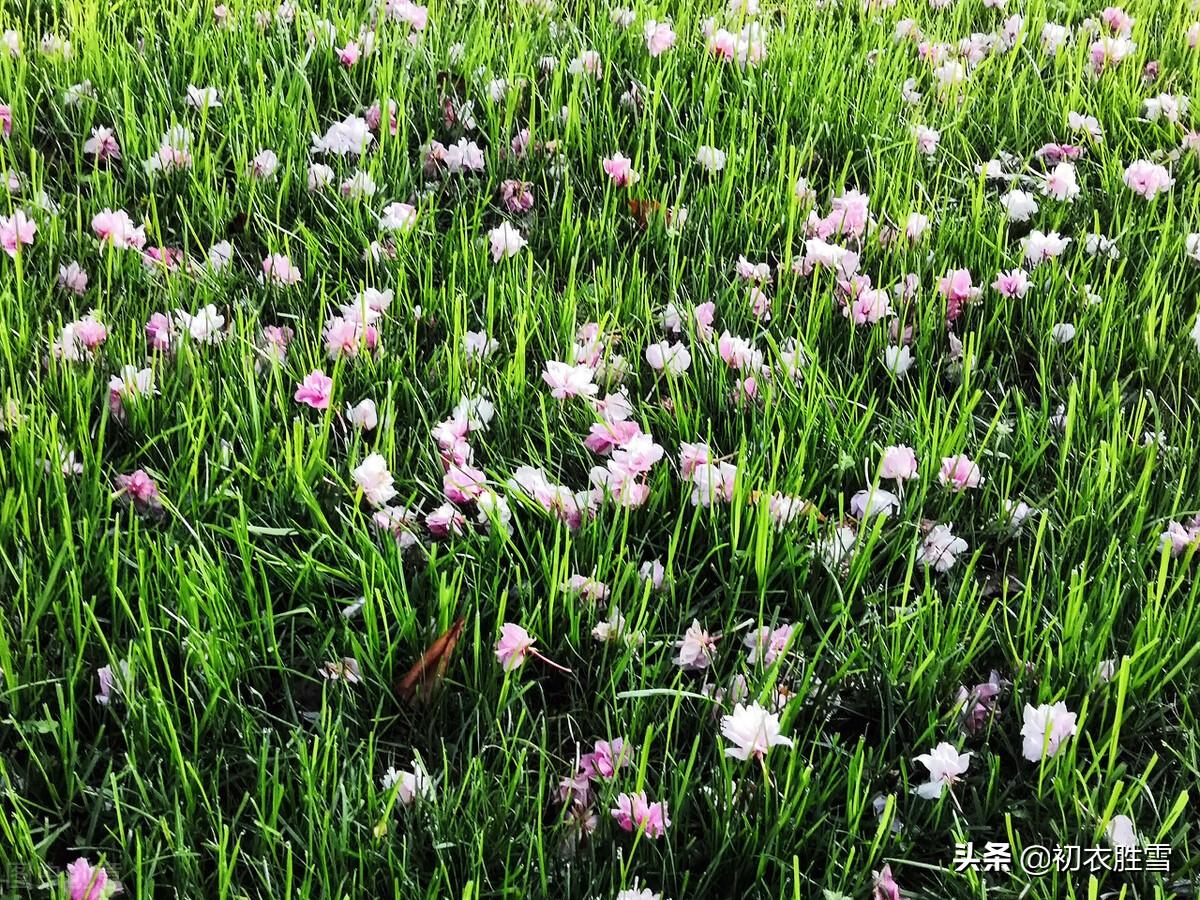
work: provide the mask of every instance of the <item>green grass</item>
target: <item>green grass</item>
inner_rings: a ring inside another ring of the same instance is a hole
[[[334,22],[340,47],[369,19],[367,3],[304,2],[292,24],[255,28],[257,5],[230,2],[234,28],[217,28],[208,0],[9,0],[0,23],[21,33],[21,58],[0,52],[0,101],[13,109],[0,164],[25,182],[0,208],[31,212],[39,231],[15,259],[0,254],[0,401],[10,401],[0,458],[0,896],[65,897],[64,867],[81,855],[104,864],[130,897],[611,897],[637,882],[669,898],[871,896],[873,873],[888,865],[908,896],[935,898],[1169,897],[1196,891],[1200,601],[1192,550],[1172,558],[1159,534],[1200,511],[1200,356],[1191,338],[1200,279],[1184,241],[1200,228],[1200,154],[1176,151],[1193,122],[1140,121],[1144,98],[1195,92],[1200,59],[1184,32],[1200,15],[1183,3],[1129,0],[1136,52],[1096,78],[1082,36],[1049,59],[1038,43],[1047,20],[1080,28],[1101,2],[1012,0],[1004,11],[963,0],[940,12],[912,0],[865,13],[859,4],[763,3],[767,59],[743,70],[706,54],[700,21],[725,9],[714,2],[643,5],[626,31],[594,0],[564,3],[550,15],[515,2],[430,3],[428,28],[413,45],[402,22],[381,28],[375,52],[348,69],[305,36],[318,16]],[[583,400],[555,401],[541,376],[546,360],[568,360],[578,326],[597,321],[627,364],[634,418],[665,450],[640,509],[605,503],[574,532],[506,482],[524,464],[578,491],[601,459],[581,444],[596,416]],[[800,176],[816,191],[819,214],[844,190],[861,189],[881,226],[920,210],[933,222],[918,246],[864,240],[861,270],[886,289],[912,271],[922,283],[902,322],[915,328],[912,370],[892,379],[881,364],[890,325],[851,326],[830,273],[793,277],[810,208],[793,190]],[[509,533],[470,522],[465,534],[405,551],[376,526],[350,471],[372,451],[386,458],[402,504],[428,512],[442,504],[442,461],[430,433],[465,395],[494,401],[492,427],[469,435],[475,463],[513,508]],[[1129,815],[1142,842],[1171,845],[1170,873],[954,873],[956,842],[1101,846],[1113,815]],[[669,301],[684,313],[713,300],[717,330],[751,339],[773,366],[790,339],[810,357],[799,379],[762,378],[756,403],[732,403],[737,376],[691,332],[692,368],[658,377],[643,357]],[[1009,223],[979,164],[1012,153],[1008,171],[1034,177],[1043,143],[1072,141],[1068,112],[1096,115],[1106,135],[1076,162],[1082,194],[1070,205],[1042,197],[1029,224]],[[794,741],[759,764],[725,757],[718,707],[700,691],[740,676],[764,706],[786,684],[781,730]],[[851,495],[872,484],[883,447],[909,444],[921,462],[895,516],[863,522],[849,567],[831,569],[816,548],[849,513]],[[911,42],[892,39],[897,21],[912,15],[932,42],[995,30],[1014,12],[1027,17],[1019,46],[987,57],[945,98]],[[164,274],[130,252],[100,251],[90,221],[107,206],[146,224],[147,246],[177,246],[195,260],[228,238],[234,261],[221,275]],[[571,825],[557,786],[595,741],[623,736],[632,764],[597,789],[595,834],[565,856]],[[400,121],[362,157],[331,158],[333,188],[306,189],[312,135],[391,98]],[[377,357],[328,360],[321,326],[364,287],[394,290]],[[443,121],[442,101],[472,99],[484,174],[425,177],[419,147],[463,134]],[[151,314],[212,304],[226,317],[227,339],[149,356],[144,326]],[[738,466],[733,502],[697,509],[678,467],[679,443],[700,441]],[[459,615],[467,624],[441,690],[424,706],[401,702],[394,683]],[[1078,717],[1078,733],[1042,763],[1021,758],[1022,707],[1062,700]],[[988,286],[997,272],[1021,265],[1020,239],[1032,228],[1073,238],[1063,257],[1034,269],[1028,297],[1006,301]],[[973,753],[968,773],[936,803],[912,794],[926,772],[913,758],[945,740]],[[624,833],[608,813],[619,791],[666,801],[672,823],[663,839]],[[49,359],[62,326],[95,308],[110,334],[90,361]],[[1011,684],[984,730],[963,732],[954,697],[996,671]],[[952,327],[965,349],[952,358],[938,278],[966,266],[984,294]],[[522,624],[566,675],[534,659],[507,675],[492,652],[504,621]],[[389,259],[365,259],[383,205],[413,201],[419,221]],[[924,522],[950,523],[970,547],[944,575],[917,563]],[[681,672],[674,647],[694,618],[722,638],[710,672]],[[754,318],[737,257],[778,262],[770,322]],[[142,166],[174,123],[191,129],[192,168],[151,177]],[[157,394],[110,413],[108,379],[124,365],[153,366]],[[742,640],[753,626],[795,624],[789,652],[772,665],[749,665]],[[1136,158],[1167,161],[1176,184],[1152,202],[1132,194],[1121,175]],[[163,510],[144,516],[116,495],[115,478],[141,468],[159,484]],[[435,782],[431,797],[406,807],[380,778],[420,760]],[[982,486],[956,495],[937,482],[940,458],[961,453],[980,464]],[[333,410],[297,405],[295,383],[319,366],[334,378]],[[628,197],[688,208],[682,229],[637,225]],[[765,498],[776,491],[807,498],[822,512],[773,528]],[[95,125],[114,128],[123,158],[97,167],[81,148]],[[303,273],[293,289],[260,284],[261,259],[285,252]],[[262,326],[293,328],[285,363],[256,365]],[[513,220],[529,246],[493,265],[486,233]],[[509,215],[496,197],[507,177],[533,182],[533,211]],[[613,607],[645,643],[599,643],[590,633]],[[612,591],[603,610],[562,590],[571,574],[593,575]],[[651,59],[640,34],[645,19],[671,20],[678,45]],[[367,396],[378,404],[380,427],[367,434],[348,428],[339,411]],[[600,161],[621,150],[642,177],[628,190],[608,184]],[[371,200],[340,199],[336,186],[360,165],[379,186]],[[76,259],[91,276],[83,297],[56,286],[58,268]],[[97,704],[99,666],[129,666],[110,705]],[[218,87],[223,105],[203,113],[186,105],[187,85]],[[472,362],[461,349],[467,330],[498,339],[495,355]],[[514,157],[508,143],[523,127],[558,151]],[[267,147],[282,161],[272,181],[249,178],[248,161]],[[602,55],[601,78],[568,74],[568,62],[586,48]],[[361,684],[324,680],[323,664],[355,657]],[[709,176],[693,160],[704,143],[728,153],[725,170]],[[1038,509],[1015,535],[1002,522],[1006,499]],[[1117,239],[1119,260],[1085,253],[1089,232]],[[935,157],[917,153],[913,123],[941,131]],[[654,558],[667,568],[663,591],[642,584],[637,569]],[[75,452],[82,474],[43,467],[62,447]],[[69,58],[39,51],[42,34],[70,38]],[[69,106],[63,92],[87,79],[96,95]],[[517,86],[499,103],[487,97],[493,78]],[[1075,340],[1054,344],[1052,326],[1074,323]],[[909,77],[923,96],[912,108],[899,95]],[[642,108],[619,101],[636,81]]]

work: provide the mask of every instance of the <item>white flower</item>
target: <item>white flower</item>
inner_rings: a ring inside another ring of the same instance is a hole
[[[377,186],[370,174],[364,170],[355,170],[353,175],[343,181],[340,187],[340,192],[342,196],[352,200],[357,200],[369,198],[375,194]]]
[[[1104,235],[1092,233],[1086,237],[1084,245],[1085,251],[1090,255],[1104,255],[1111,259],[1116,260],[1120,258],[1120,250],[1115,241]]]
[[[314,192],[329,186],[333,181],[335,174],[332,168],[327,165],[320,163],[311,163],[308,169],[307,176],[307,186],[309,191]]]
[[[379,222],[380,228],[385,230],[407,232],[412,230],[417,222],[417,213],[415,207],[406,203],[394,202],[385,207],[380,216]]]
[[[773,745],[793,746],[792,739],[780,735],[779,715],[767,711],[756,703],[746,706],[738,702],[732,714],[723,716],[721,722],[721,734],[734,745],[725,749],[725,755],[745,761],[752,756],[758,759],[765,757]]]
[[[219,342],[223,337],[222,328],[225,323],[225,318],[219,314],[216,305],[209,304],[198,311],[195,315],[191,315],[182,310],[177,310],[176,315],[177,320],[193,339],[200,343],[211,344]]]
[[[388,469],[386,461],[383,456],[377,453],[372,453],[364,459],[362,463],[352,471],[353,479],[371,504],[378,507],[384,505],[398,493],[394,486],[393,477]]]
[[[844,565],[848,565],[854,554],[857,537],[856,531],[848,525],[840,525],[818,543],[818,551],[830,569],[837,569]]]
[[[119,373],[111,376],[109,384],[110,394],[124,398],[128,397],[133,398],[152,395],[155,389],[153,372],[152,368],[139,369],[133,365],[124,365]]]
[[[1186,254],[1195,261],[1200,262],[1200,233],[1192,233],[1187,236],[1185,243]]]
[[[670,343],[663,341],[648,346],[645,355],[648,363],[655,371],[665,371],[672,375],[678,375],[686,371],[691,365],[691,356],[686,346],[680,342]]]
[[[1139,841],[1133,821],[1127,816],[1119,814],[1113,816],[1105,830],[1106,837],[1113,847],[1136,847]]]
[[[1010,499],[1005,499],[1003,504],[1004,510],[1003,520],[1010,529],[1014,531],[1020,530],[1028,518],[1038,510],[1021,501],[1014,502]]]
[[[1044,233],[1038,230],[1032,230],[1021,242],[1026,262],[1030,267],[1034,267],[1044,262],[1057,257],[1062,254],[1072,239],[1063,237],[1057,232]]]
[[[336,155],[344,155],[352,153],[361,155],[373,141],[374,137],[365,119],[357,116],[350,116],[342,121],[331,125],[324,136],[312,135],[312,152],[317,153],[330,153]]]
[[[426,799],[432,797],[433,787],[431,779],[419,762],[415,761],[412,770],[400,772],[390,766],[381,780],[381,786],[385,790],[397,789],[397,797],[403,806],[410,806],[419,798]]]
[[[940,133],[936,130],[927,126],[918,124],[913,126],[912,130],[917,146],[919,152],[927,156],[931,156],[935,154],[940,140]]]
[[[726,154],[719,149],[706,145],[699,148],[696,155],[696,162],[703,168],[710,173],[715,173],[721,171],[724,167],[726,163]]]
[[[263,149],[252,159],[249,166],[250,174],[254,177],[264,179],[272,177],[278,169],[279,161],[277,154],[269,149]]]
[[[363,431],[370,431],[376,428],[378,421],[377,407],[371,398],[365,398],[356,405],[348,407],[346,411],[346,418],[355,427]]]
[[[483,359],[493,354],[499,347],[498,339],[490,338],[485,332],[473,332],[467,331],[464,336],[463,345],[465,354],[468,358]]]
[[[1052,705],[1043,704],[1035,708],[1026,703],[1024,710],[1024,722],[1021,732],[1023,740],[1022,753],[1027,760],[1037,762],[1043,758],[1043,751],[1046,758],[1051,758],[1057,754],[1066,738],[1073,736],[1077,731],[1076,714],[1069,712],[1064,702],[1060,701]]]
[[[886,347],[883,356],[883,362],[888,372],[898,377],[903,377],[912,365],[913,361],[910,349],[907,345],[893,346]]]
[[[872,490],[862,490],[853,495],[850,502],[850,511],[852,515],[860,520],[877,516],[889,516],[898,511],[900,507],[900,499],[894,494],[881,488],[876,488]]]
[[[504,222],[499,226],[488,232],[493,262],[499,262],[501,258],[511,258],[528,244],[519,231],[508,222]]]
[[[1014,189],[1001,197],[1000,202],[1005,209],[1007,217],[1010,221],[1019,222],[1027,221],[1038,209],[1035,198],[1030,194],[1022,190]]]
[[[232,259],[232,246],[229,241],[221,241],[212,246],[207,253],[207,262],[210,268],[214,272],[220,272],[229,264]]]
[[[1056,323],[1051,330],[1051,337],[1057,344],[1065,344],[1073,340],[1076,334],[1076,329],[1074,325],[1070,323]]]
[[[1198,312],[1190,336],[1196,345],[1198,353],[1200,351],[1200,312]]]
[[[218,90],[214,87],[206,87],[202,88],[189,84],[187,91],[187,101],[190,106],[199,109],[205,109],[216,108],[222,106]]]
[[[965,540],[954,535],[950,525],[936,524],[929,532],[918,549],[917,562],[932,567],[938,572],[947,572],[956,564],[958,555],[968,551],[968,545]]]
[[[914,758],[929,770],[929,782],[917,786],[916,793],[922,798],[932,800],[940,799],[944,788],[957,782],[959,776],[965,774],[969,766],[970,752],[960,754],[955,746],[947,742],[941,742],[930,752]]]
[[[1068,113],[1068,126],[1075,132],[1086,132],[1095,142],[1103,142],[1103,131],[1097,119],[1093,116],[1080,114],[1073,111]]]

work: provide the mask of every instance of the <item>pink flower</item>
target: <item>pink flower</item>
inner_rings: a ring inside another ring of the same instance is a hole
[[[144,226],[134,227],[130,218],[124,210],[113,211],[107,208],[94,216],[91,223],[93,230],[103,246],[109,246],[119,249],[126,249],[130,248],[141,249],[145,242]]]
[[[971,272],[967,269],[958,269],[951,271],[939,281],[939,290],[945,298],[947,303],[947,310],[946,317],[949,322],[955,321],[961,313],[964,304],[972,301],[980,295],[980,289],[973,286]]]
[[[1166,191],[1173,185],[1174,181],[1165,167],[1145,160],[1137,160],[1126,168],[1124,175],[1124,183],[1137,194],[1149,200]]]
[[[87,154],[95,157],[96,163],[111,159],[121,159],[120,148],[114,133],[111,129],[103,126],[98,126],[93,129],[89,138],[84,144],[83,151]]]
[[[443,487],[446,498],[452,502],[461,504],[470,502],[478,498],[486,488],[486,475],[481,471],[469,466],[451,465],[443,478]]]
[[[0,104],[0,131],[4,138],[8,138],[11,134],[13,122],[11,106],[7,104]]]
[[[452,504],[446,503],[434,510],[426,516],[426,525],[432,536],[440,538],[463,534],[466,526],[466,519]]]
[[[654,20],[648,20],[644,26],[644,38],[651,57],[657,57],[673,47],[676,41],[676,35],[669,22],[658,22]]]
[[[785,624],[773,629],[766,625],[745,636],[744,643],[748,650],[747,660],[752,666],[760,661],[765,665],[771,665],[785,652],[794,632],[794,625]]]
[[[524,628],[513,623],[505,623],[501,629],[501,635],[495,647],[495,653],[505,672],[510,672],[522,666],[528,656],[534,653],[534,640]]]
[[[665,802],[649,802],[644,792],[635,794],[623,793],[617,796],[617,805],[611,811],[612,816],[623,830],[630,832],[643,829],[648,837],[657,839],[664,835],[670,823]]]
[[[88,281],[88,274],[76,261],[72,261],[66,265],[60,266],[58,281],[63,288],[81,296],[86,292]]]
[[[264,278],[274,284],[284,286],[292,286],[300,282],[301,276],[299,269],[295,267],[287,255],[279,254],[270,254],[262,260],[262,269]]]
[[[1134,20],[1122,8],[1109,6],[1100,13],[1100,20],[1113,32],[1118,35],[1127,36],[1131,33]]]
[[[501,183],[500,188],[501,199],[506,209],[513,213],[520,213],[528,211],[534,204],[533,192],[531,183],[513,179],[509,179]]]
[[[329,318],[324,331],[326,351],[329,359],[336,359],[340,357],[357,358],[361,350],[365,349],[369,352],[374,352],[379,344],[378,329],[374,326],[340,316]]]
[[[546,363],[543,379],[551,388],[551,396],[560,400],[578,396],[590,396],[598,393],[599,387],[593,383],[594,370],[586,365],[570,365],[566,363],[551,360]]]
[[[348,68],[356,64],[360,58],[361,52],[357,42],[351,41],[343,48],[338,48],[337,51],[339,62],[344,66]]]
[[[889,865],[885,865],[881,871],[876,875],[873,887],[872,900],[901,900],[901,894],[898,886],[894,879]]]
[[[593,423],[589,435],[584,441],[584,445],[591,451],[600,455],[607,455],[615,448],[626,444],[641,433],[640,427],[636,422],[628,420],[613,422],[608,421]]]
[[[997,700],[1003,688],[1003,684],[997,672],[991,671],[988,681],[977,685],[969,691],[965,686],[959,688],[956,701],[961,709],[960,715],[963,726],[969,733],[975,733],[981,730],[993,716]]]
[[[16,258],[20,245],[32,245],[37,228],[36,222],[28,218],[22,210],[16,210],[12,217],[0,216],[0,244],[10,257]]]
[[[680,462],[681,476],[685,479],[691,479],[696,469],[701,465],[710,463],[713,459],[709,447],[702,443],[686,443],[681,443],[680,452]]]
[[[982,480],[980,469],[970,458],[964,455],[942,458],[942,465],[938,476],[940,483],[949,487],[952,491],[957,492],[978,487]]]
[[[631,755],[622,738],[618,737],[610,741],[600,740],[595,742],[593,752],[580,757],[579,773],[590,780],[612,779],[619,770],[631,763]]]
[[[294,396],[296,401],[317,409],[325,409],[329,408],[333,382],[322,370],[318,369],[305,376],[303,380],[298,386]]]
[[[285,361],[287,348],[293,336],[291,327],[270,325],[263,328],[260,349],[263,355],[270,361],[281,364]]]
[[[633,185],[640,179],[640,175],[632,169],[632,161],[618,152],[613,156],[603,161],[603,169],[613,183],[619,187],[627,187]]]
[[[161,506],[158,486],[150,476],[142,469],[138,469],[130,474],[119,474],[116,479],[118,490],[133,501],[136,507],[143,509],[153,509]]]
[[[372,131],[376,131],[382,123],[383,112],[380,103],[377,101],[364,112],[364,118],[368,126]],[[393,135],[398,134],[398,105],[395,100],[389,98],[387,102],[388,112],[388,130]]]
[[[716,651],[716,640],[703,629],[698,620],[694,619],[684,636],[675,646],[680,650],[675,663],[685,670],[702,670],[708,667],[715,659]]]
[[[150,318],[145,327],[148,340],[152,349],[160,351],[169,351],[172,347],[174,332],[174,324],[169,316],[163,313],[155,312]]]
[[[116,893],[120,893],[122,889],[118,882],[109,882],[108,874],[104,866],[92,866],[86,858],[80,857],[75,862],[68,864],[66,871],[68,883],[69,900],[102,900]]]
[[[916,477],[918,473],[918,461],[912,448],[904,445],[888,446],[884,452],[880,465],[880,479],[894,479],[898,481],[908,480]]]
[[[713,333],[713,324],[715,316],[715,305],[711,300],[696,306],[693,312],[696,334],[701,340],[709,340]]]
[[[992,287],[1003,296],[1011,299],[1024,297],[1029,291],[1032,286],[1025,271],[1020,268],[998,273]]]

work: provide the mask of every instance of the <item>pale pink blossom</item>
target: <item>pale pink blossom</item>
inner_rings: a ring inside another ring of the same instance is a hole
[[[725,462],[713,463],[704,462],[695,466],[691,474],[693,489],[691,499],[693,505],[708,507],[715,502],[728,503],[732,501],[738,469],[733,465]]]
[[[1031,290],[1032,285],[1026,272],[1020,268],[998,273],[992,287],[1001,295],[1010,299],[1023,298]]]
[[[896,445],[885,448],[880,464],[879,475],[880,479],[893,479],[899,481],[905,481],[915,478],[918,473],[918,461],[913,449],[905,445]]]
[[[513,623],[503,623],[501,630],[501,636],[495,646],[495,653],[505,672],[510,672],[522,666],[528,656],[534,653],[534,640],[524,628]]]
[[[676,41],[676,35],[669,22],[661,22],[651,19],[645,23],[643,32],[646,45],[650,56],[657,57],[673,47]]]
[[[962,454],[943,458],[938,477],[941,484],[949,487],[952,491],[957,492],[977,488],[983,480],[979,467],[968,457]]]
[[[546,362],[543,379],[551,388],[551,396],[560,400],[580,396],[590,396],[598,393],[599,387],[593,383],[594,370],[586,365],[573,365],[551,360]]]
[[[603,169],[614,185],[621,187],[632,186],[640,179],[640,175],[632,168],[632,161],[618,152],[612,156],[603,160]]]
[[[293,286],[299,283],[301,276],[300,270],[293,264],[288,256],[283,254],[270,254],[262,260],[262,269],[264,278],[271,283],[282,286]]]
[[[675,663],[685,670],[702,670],[710,666],[715,658],[716,650],[716,640],[703,629],[698,620],[694,619],[692,623],[676,646],[679,651]]]
[[[509,223],[505,222],[488,232],[493,262],[499,262],[501,258],[510,258],[516,255],[520,250],[526,246],[527,242],[518,230]]]
[[[795,626],[791,624],[784,624],[773,629],[768,626],[763,626],[748,634],[743,642],[748,651],[747,660],[752,666],[760,662],[765,665],[771,665],[785,652],[792,638]]]
[[[16,257],[22,245],[32,245],[37,228],[36,222],[29,218],[24,211],[17,209],[11,217],[0,216],[0,245],[10,257]]]
[[[1124,183],[1135,193],[1149,200],[1154,199],[1157,195],[1170,189],[1174,182],[1169,172],[1164,166],[1144,160],[1137,160],[1128,166],[1124,173]]]
[[[83,147],[85,154],[95,157],[96,162],[120,159],[121,155],[120,148],[115,135],[110,128],[103,126],[95,126],[92,131],[90,136],[85,142]]]

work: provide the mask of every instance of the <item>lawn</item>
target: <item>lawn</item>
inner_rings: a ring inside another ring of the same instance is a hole
[[[1200,317],[1200,130],[1188,101],[1200,74],[1200,8],[1186,0],[1006,0],[715,0],[610,6],[587,0],[307,0],[282,3],[191,0],[7,0],[0,20],[0,730],[0,897],[36,898],[535,898],[597,900],[1173,897],[1200,891],[1200,586]]]

